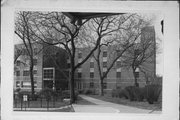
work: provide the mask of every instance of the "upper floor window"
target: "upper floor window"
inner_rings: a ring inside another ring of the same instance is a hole
[[[103,57],[107,57],[107,51],[103,51]]]
[[[104,74],[107,72],[103,72],[103,77],[105,75],[105,77],[106,79],[107,77],[108,76]]]
[[[80,52],[79,51],[78,56],[79,59],[82,58],[82,53]]]
[[[71,64],[69,63],[67,63],[67,67],[70,68],[71,66]]]
[[[118,68],[121,67],[121,61],[117,61],[116,64],[117,69]]]
[[[106,68],[107,66],[107,62],[103,62],[103,68]]]
[[[37,70],[34,70],[33,73],[35,76],[37,74]]]
[[[20,71],[16,71],[16,76],[20,76]]]
[[[53,74],[54,70],[53,68],[51,69],[44,69],[44,78],[51,79],[53,78]]]
[[[34,54],[37,54],[38,52],[38,48],[34,48]]]
[[[20,61],[18,59],[16,62],[17,67],[18,66],[20,66]]]
[[[33,59],[34,66],[35,65],[37,65],[37,59]]]
[[[94,68],[94,62],[90,62],[90,68]]]
[[[94,72],[90,72],[90,78],[94,78]]]
[[[24,70],[23,72],[23,76],[29,76],[29,70]]]
[[[121,56],[122,52],[121,54],[121,50],[116,50],[117,56]]]
[[[81,78],[82,77],[82,73],[80,72],[78,72],[78,78]]]

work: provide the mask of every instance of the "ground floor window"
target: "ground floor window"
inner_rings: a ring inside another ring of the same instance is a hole
[[[117,72],[116,75],[117,78],[121,78],[121,72]]]
[[[139,72],[135,72],[135,77],[138,78],[139,78]]]
[[[90,72],[90,78],[94,78],[94,72]]]
[[[80,72],[78,72],[78,78],[81,78],[82,77],[82,73]]]
[[[103,84],[103,89],[107,89],[107,83],[105,81]]]
[[[94,86],[94,82],[90,82],[90,88],[93,88]]]
[[[22,81],[21,83],[21,87],[24,88],[31,88],[31,82],[29,81]],[[34,88],[37,88],[37,83],[38,82],[34,81]]]
[[[16,81],[16,87],[20,87],[20,81]]]

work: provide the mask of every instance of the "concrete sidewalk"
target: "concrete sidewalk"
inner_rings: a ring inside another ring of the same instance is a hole
[[[78,95],[82,98],[92,103],[97,104],[95,105],[83,105],[73,104],[73,109],[74,107],[75,112],[82,112],[99,113],[154,113],[158,114],[156,113],[161,113],[161,111],[155,111],[149,110],[137,108],[123,105],[113,103],[104,101],[97,99],[87,96],[83,95]]]

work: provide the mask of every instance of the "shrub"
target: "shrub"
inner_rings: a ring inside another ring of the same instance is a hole
[[[95,94],[95,90],[93,89],[88,89],[84,91],[84,94],[89,95],[94,95]]]
[[[127,99],[129,98],[129,94],[127,90],[126,89],[122,89],[119,94],[119,95],[120,98],[125,97],[123,98]]]
[[[114,97],[120,97],[121,91],[121,89],[119,88],[117,89],[113,89],[111,94],[113,98]]]
[[[62,91],[62,99],[66,98],[70,98],[70,90],[66,90]],[[77,100],[78,96],[78,92],[79,91],[75,90],[75,100]]]
[[[149,103],[149,104],[153,104],[155,102],[153,101],[158,101],[158,99],[161,93],[162,89],[162,87],[160,85],[152,84],[150,85],[145,86],[145,92],[146,90],[145,96],[147,100]]]
[[[52,89],[48,88],[44,88],[46,89],[42,89],[39,93],[39,95],[41,98],[45,98],[47,100],[51,100],[51,96],[52,98],[55,94],[55,93]]]
[[[21,89],[18,93],[18,97],[19,99],[23,99],[23,95],[27,95],[28,96],[28,100],[31,100],[29,101],[33,100],[37,100],[38,96],[39,95],[35,92],[33,96],[32,93],[29,91],[21,91]]]
[[[144,97],[144,88],[142,88],[134,86],[130,86],[126,87],[124,92],[128,92],[126,94],[126,98],[128,98],[132,101],[137,101],[135,100],[142,101],[143,101]]]

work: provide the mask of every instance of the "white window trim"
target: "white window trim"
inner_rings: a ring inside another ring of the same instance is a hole
[[[82,68],[78,68],[78,73],[82,72]]]
[[[121,72],[121,68],[117,68],[116,71],[117,72]]]
[[[140,71],[139,68],[136,68],[135,72],[139,72]]]
[[[107,57],[103,57],[103,62],[107,62]]]
[[[103,72],[106,72],[107,70],[107,68],[103,68]]]
[[[94,68],[90,68],[90,72],[94,72]]]

